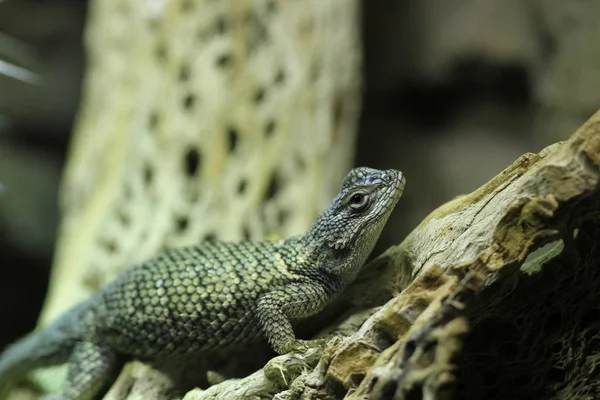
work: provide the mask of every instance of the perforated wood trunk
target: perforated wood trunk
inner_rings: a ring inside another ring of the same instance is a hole
[[[130,265],[152,256],[165,248],[192,244],[211,237],[230,240],[257,239],[273,235],[284,237],[303,232],[330,201],[351,164],[359,106],[360,61],[357,0],[299,1],[96,0],[91,2],[86,33],[87,67],[83,96],[63,182],[61,197],[62,220],[48,296],[40,322],[44,325],[73,304],[83,300]]]
[[[286,236],[303,232],[330,201],[351,163],[359,103],[359,54],[356,1],[341,0],[322,2],[266,1],[167,1],[101,0],[91,2],[86,38],[88,65],[82,103],[63,182],[61,203],[63,216],[48,299],[42,319],[45,323],[70,305],[85,298],[132,263],[146,259],[166,247],[196,243],[208,237],[227,239],[262,238],[271,234]]]

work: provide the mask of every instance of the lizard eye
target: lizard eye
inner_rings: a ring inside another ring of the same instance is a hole
[[[363,192],[359,192],[354,194],[350,197],[349,202],[350,207],[354,210],[359,211],[363,210],[368,204],[368,195]]]

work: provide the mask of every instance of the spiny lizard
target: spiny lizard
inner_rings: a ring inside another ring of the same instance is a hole
[[[280,354],[303,349],[308,344],[295,338],[292,322],[318,313],[351,283],[366,260],[404,189],[405,179],[398,170],[383,171],[362,167],[351,170],[345,179],[340,192],[329,207],[304,235],[276,241],[234,243],[211,241],[187,248],[174,249],[129,269],[87,301],[72,308],[48,326],[25,337],[7,348],[0,358],[0,387],[12,383],[31,369],[68,362],[68,374],[59,394],[51,398],[66,400],[91,399],[108,386],[122,365],[122,358],[149,361],[189,359],[213,350],[266,337],[274,350]]]

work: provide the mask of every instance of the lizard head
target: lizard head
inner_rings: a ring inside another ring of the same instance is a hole
[[[405,179],[402,173],[396,170],[387,170],[383,171],[365,167],[359,167],[351,170],[344,180],[341,190],[329,207],[310,229],[305,237],[310,247],[318,254],[318,258],[322,260],[332,258],[341,261],[335,265],[323,266],[333,273],[353,273],[364,263],[372,250],[387,220],[403,192],[405,184]]]

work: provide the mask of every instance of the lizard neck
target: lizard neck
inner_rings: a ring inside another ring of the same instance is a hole
[[[339,276],[345,280],[352,280],[364,262],[370,249],[366,253],[358,251],[359,249],[352,247],[340,249],[336,249],[328,244],[314,241],[309,237],[304,236],[299,238],[305,264],[308,268],[320,270],[328,274]]]
[[[368,258],[374,247],[380,235],[383,228],[383,223],[367,224],[365,228],[357,234],[357,240],[351,242],[347,245],[343,247],[337,247],[336,242],[324,233],[323,227],[328,221],[329,216],[326,211],[306,233],[296,239],[300,245],[308,263],[335,275],[344,275],[344,278],[353,279],[359,271]]]

